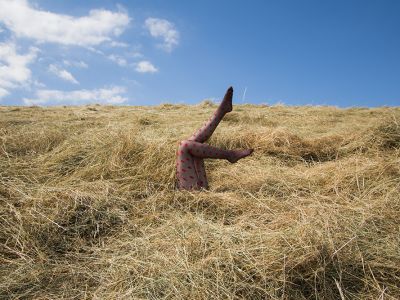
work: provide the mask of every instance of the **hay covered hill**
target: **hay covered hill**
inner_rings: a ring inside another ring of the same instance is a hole
[[[165,104],[157,107],[118,107],[106,106],[58,107],[0,107],[0,299],[397,299],[400,294],[400,108],[367,108],[301,107],[236,105],[216,130],[209,144],[232,149],[246,147],[256,148],[253,155],[234,164],[220,160],[206,160],[211,190],[202,192],[181,192],[174,189],[174,171],[177,142],[189,136],[210,117],[216,106],[208,101],[195,106]]]

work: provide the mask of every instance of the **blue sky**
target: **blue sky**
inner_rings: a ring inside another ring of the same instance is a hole
[[[205,99],[219,100],[231,84],[235,89],[234,103],[284,103],[290,105],[308,105],[365,106],[400,105],[400,1],[358,1],[354,0],[340,1],[286,1],[98,1],[0,0],[0,105],[70,105],[93,103],[132,105],[151,105],[163,103],[197,103]]]

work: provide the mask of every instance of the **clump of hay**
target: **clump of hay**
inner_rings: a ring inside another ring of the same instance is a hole
[[[216,108],[217,106],[217,102],[216,104],[213,100],[209,99],[204,99],[204,100],[200,102],[197,106],[201,108]]]

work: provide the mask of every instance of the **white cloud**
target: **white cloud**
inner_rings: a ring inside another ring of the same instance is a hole
[[[124,67],[128,65],[128,62],[122,57],[117,55],[111,54],[113,55],[109,55],[108,58],[109,59],[114,62],[118,64],[119,66]]]
[[[132,49],[126,53],[126,55],[132,58],[141,58],[145,56],[142,53],[142,46],[141,44],[137,44],[137,45],[132,46]]]
[[[122,42],[112,41],[109,45],[112,47],[116,47],[125,48],[129,46],[129,44]]]
[[[140,73],[153,73],[158,72],[158,70],[151,62],[147,61],[140,61],[136,66],[136,71]]]
[[[87,50],[92,51],[92,52],[103,56],[105,55],[103,51],[100,50],[93,47],[87,47]]]
[[[0,87],[0,99],[4,97],[10,93],[5,89]]]
[[[128,54],[128,55],[134,58],[142,58],[143,56],[144,55],[140,52],[138,51],[134,51]]]
[[[19,87],[25,84],[30,80],[31,76],[31,70],[27,67],[31,63],[36,59],[37,53],[39,49],[31,47],[27,53],[23,55],[18,54],[17,51],[16,46],[14,42],[7,42],[5,43],[0,43],[0,98],[6,96],[10,92],[7,90]]]
[[[90,10],[88,16],[77,17],[49,12],[31,7],[27,0],[0,0],[0,22],[2,22],[13,32],[19,37],[24,37],[31,38],[40,42],[51,42],[66,45],[91,46],[106,42],[112,43],[112,37],[118,36],[123,32],[130,22],[130,18],[126,12],[114,12],[102,9]]]
[[[152,18],[147,18],[145,22],[145,26],[149,31],[152,36],[156,38],[163,38],[163,43],[159,46],[169,53],[173,48],[178,45],[179,41],[179,32],[177,31],[172,23],[164,19]]]
[[[44,84],[44,83],[37,80],[33,80],[32,82],[33,86],[40,88],[43,88],[47,86]]]
[[[77,61],[63,60],[64,65],[68,66],[72,66],[74,67],[87,69],[88,67],[88,66],[85,62],[81,61]]]
[[[71,73],[55,65],[51,64],[48,69],[49,71],[57,76],[62,79],[70,82],[75,84],[79,84],[79,83],[74,77]]]
[[[114,86],[115,87],[90,90],[77,90],[71,91],[49,90],[38,90],[36,93],[36,98],[32,99],[24,98],[23,100],[26,105],[37,105],[54,104],[59,105],[68,104],[77,105],[90,103],[109,104],[120,104],[126,102],[128,99],[122,95],[127,91],[124,87]]]

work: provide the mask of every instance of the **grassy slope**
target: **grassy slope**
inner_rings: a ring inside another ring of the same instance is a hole
[[[331,107],[300,107],[239,105],[225,117],[209,143],[226,148],[254,147],[256,153],[234,165],[221,160],[206,160],[211,190],[203,192],[181,192],[174,189],[175,152],[178,141],[187,137],[208,118],[216,106],[205,102],[197,106],[165,105],[157,107],[124,107],[96,106],[45,108],[33,107],[0,107],[0,298],[74,299],[78,298],[221,299],[378,299],[396,299],[400,294],[400,108],[354,109],[343,110]]]

